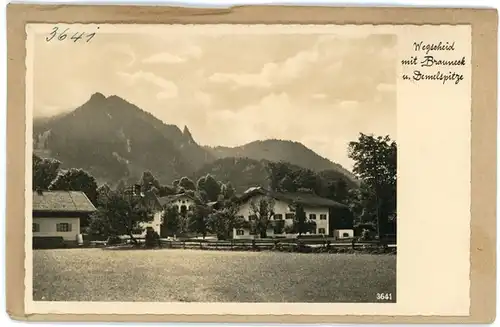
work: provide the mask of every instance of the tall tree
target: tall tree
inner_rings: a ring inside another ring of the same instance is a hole
[[[348,199],[347,204],[354,217],[354,223],[355,225],[368,223],[372,223],[376,224],[377,214],[376,212],[377,208],[376,197],[374,193],[374,190],[365,183],[361,183],[360,187],[349,191]]]
[[[316,223],[312,220],[307,219],[307,218],[306,214],[302,205],[297,203],[293,203],[292,206],[294,210],[294,218],[292,228],[293,228],[293,232],[298,234],[299,236],[306,233],[310,232],[316,229]]]
[[[99,207],[105,205],[108,201],[108,199],[109,195],[112,191],[109,185],[105,183],[105,184],[100,185],[97,189],[96,205]]]
[[[183,219],[184,219],[179,212],[177,207],[173,206],[168,206],[165,210],[162,216],[162,224],[161,228],[162,230],[162,234],[171,236],[184,234],[186,230],[185,229],[185,225]]]
[[[179,182],[179,187],[183,188],[185,190],[196,190],[196,186],[194,182],[190,179],[187,177],[182,177]]]
[[[255,217],[251,222],[250,220],[251,228],[262,238],[267,238],[267,230],[271,223],[271,220],[274,214],[274,210],[275,202],[273,198],[267,197],[261,197],[257,200],[250,201],[250,213]]]
[[[219,183],[218,183],[212,175],[208,174],[208,175],[201,177],[197,182],[197,187],[198,191],[206,196],[207,201],[217,201],[219,196],[221,192],[221,187]]]
[[[52,182],[58,175],[61,163],[60,161],[54,159],[48,158],[41,158],[33,153],[32,160],[32,186],[33,190],[39,189],[42,190],[47,190]]]
[[[188,227],[189,231],[200,234],[205,238],[209,230],[209,215],[211,214],[211,210],[207,207],[203,205],[195,205],[192,209],[188,214]]]
[[[215,233],[219,239],[226,239],[231,237],[233,229],[242,227],[246,224],[245,220],[237,215],[238,211],[238,207],[235,205],[230,205],[215,211],[209,215],[208,222],[211,231]]]
[[[349,143],[349,157],[355,161],[354,167],[353,171],[371,191],[367,193],[374,197],[375,207],[375,213],[379,235],[384,234],[389,217],[396,212],[396,193],[397,171],[397,145],[395,141],[391,140],[389,136],[377,136],[360,133],[358,140]]]
[[[132,192],[116,191],[110,191],[102,201],[99,211],[91,217],[90,226],[90,230],[96,232],[106,235],[129,235],[132,241],[137,244],[137,241],[133,235],[136,230],[140,228],[141,223],[153,221],[153,217],[148,206],[144,205],[144,199],[139,196],[133,195]]]
[[[96,204],[97,198],[97,184],[95,178],[91,175],[85,171],[81,169],[72,168],[65,171],[61,171],[57,176],[52,182],[49,187],[50,190],[78,191],[84,192],[92,203]]]

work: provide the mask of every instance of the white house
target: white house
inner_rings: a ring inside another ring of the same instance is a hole
[[[146,235],[148,227],[149,228],[151,228],[160,235],[161,231],[162,218],[164,210],[158,208],[154,208],[153,211],[153,217],[152,221],[146,222],[141,223],[140,226],[142,230],[142,234],[140,236],[144,237]]]
[[[153,217],[151,221],[141,223],[140,228],[142,229],[142,233],[140,236],[145,237],[148,228],[151,228],[160,235],[161,231],[162,219],[164,211],[164,207],[161,203],[160,198],[156,197],[155,193],[150,191],[151,192],[146,192],[143,196],[144,201],[142,203],[146,206],[151,210]]]
[[[181,194],[171,195],[157,198],[155,195],[151,195],[149,200],[148,198],[149,205],[153,212],[153,220],[149,222],[143,223],[140,225],[143,230],[142,236],[146,235],[146,229],[151,228],[160,235],[162,234],[163,215],[166,207],[171,206],[178,208],[178,213],[186,213],[193,208],[196,203],[196,199],[188,194]]]
[[[244,193],[239,199],[239,208],[238,215],[246,221],[250,222],[256,218],[254,211],[252,208],[252,202],[257,203],[263,198],[272,198],[274,203],[273,213],[275,214],[271,217],[271,223],[267,230],[267,237],[279,236],[285,236],[285,232],[286,226],[292,226],[295,215],[293,204],[300,204],[304,209],[307,218],[315,222],[317,227],[310,234],[330,235],[332,232],[330,226],[331,217],[330,216],[330,208],[339,207],[345,207],[345,206],[332,200],[320,197],[310,193],[287,193],[273,192],[260,188],[251,188]],[[239,228],[233,230],[233,238],[238,239],[249,239],[258,237],[260,236],[251,234],[250,228]]]
[[[184,213],[192,209],[196,203],[196,199],[190,195],[185,193],[181,193],[181,194],[172,195],[159,198],[159,202],[162,207],[169,206],[174,206],[178,208],[179,212],[180,213]]]
[[[80,220],[89,216],[88,215],[96,210],[93,204],[83,192],[73,191],[33,191],[32,214],[32,234],[33,238],[63,237],[64,241],[70,243],[77,241],[80,234]]]

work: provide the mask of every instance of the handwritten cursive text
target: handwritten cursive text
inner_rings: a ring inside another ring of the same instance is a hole
[[[426,44],[421,41],[419,42],[415,42],[413,43],[414,51],[423,51],[427,54],[431,51],[454,51],[455,49],[455,42],[450,42],[428,43]]]
[[[59,27],[55,26],[45,39],[46,42],[57,41],[73,41],[74,43],[79,42],[90,42],[95,36],[97,32],[90,32],[73,31],[69,28],[62,30]],[[100,27],[95,28],[98,30]]]

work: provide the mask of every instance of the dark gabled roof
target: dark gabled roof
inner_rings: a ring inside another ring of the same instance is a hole
[[[257,195],[264,195],[290,204],[294,203],[310,207],[325,207],[348,208],[345,205],[329,199],[321,197],[315,194],[302,192],[278,192],[267,190],[259,187],[255,187],[248,190],[239,197],[239,201],[244,202],[253,197]]]
[[[72,212],[89,213],[97,210],[95,207],[85,194],[84,192],[76,191],[34,191],[33,196],[32,211],[57,212]]]
[[[342,207],[346,207],[345,205],[329,199],[318,196],[314,194],[306,193],[273,193],[272,196],[277,199],[290,203],[296,203],[309,206],[316,207],[335,207],[339,208]]]
[[[185,193],[181,193],[179,194],[171,195],[158,198],[158,200],[161,206],[165,206],[165,205],[173,202],[180,198],[185,197],[189,198],[196,202],[197,202],[197,199],[190,195]]]

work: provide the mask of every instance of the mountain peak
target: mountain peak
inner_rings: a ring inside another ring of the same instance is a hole
[[[186,125],[185,125],[182,133],[184,138],[188,143],[189,144],[195,144],[194,138],[193,137],[190,131]]]
[[[119,96],[115,95],[110,95],[112,96],[107,97],[107,100],[117,102],[125,103],[130,104],[129,102]]]
[[[91,95],[93,96],[90,97],[90,101],[99,101],[106,100],[106,98],[102,93],[98,92],[95,93]]]

